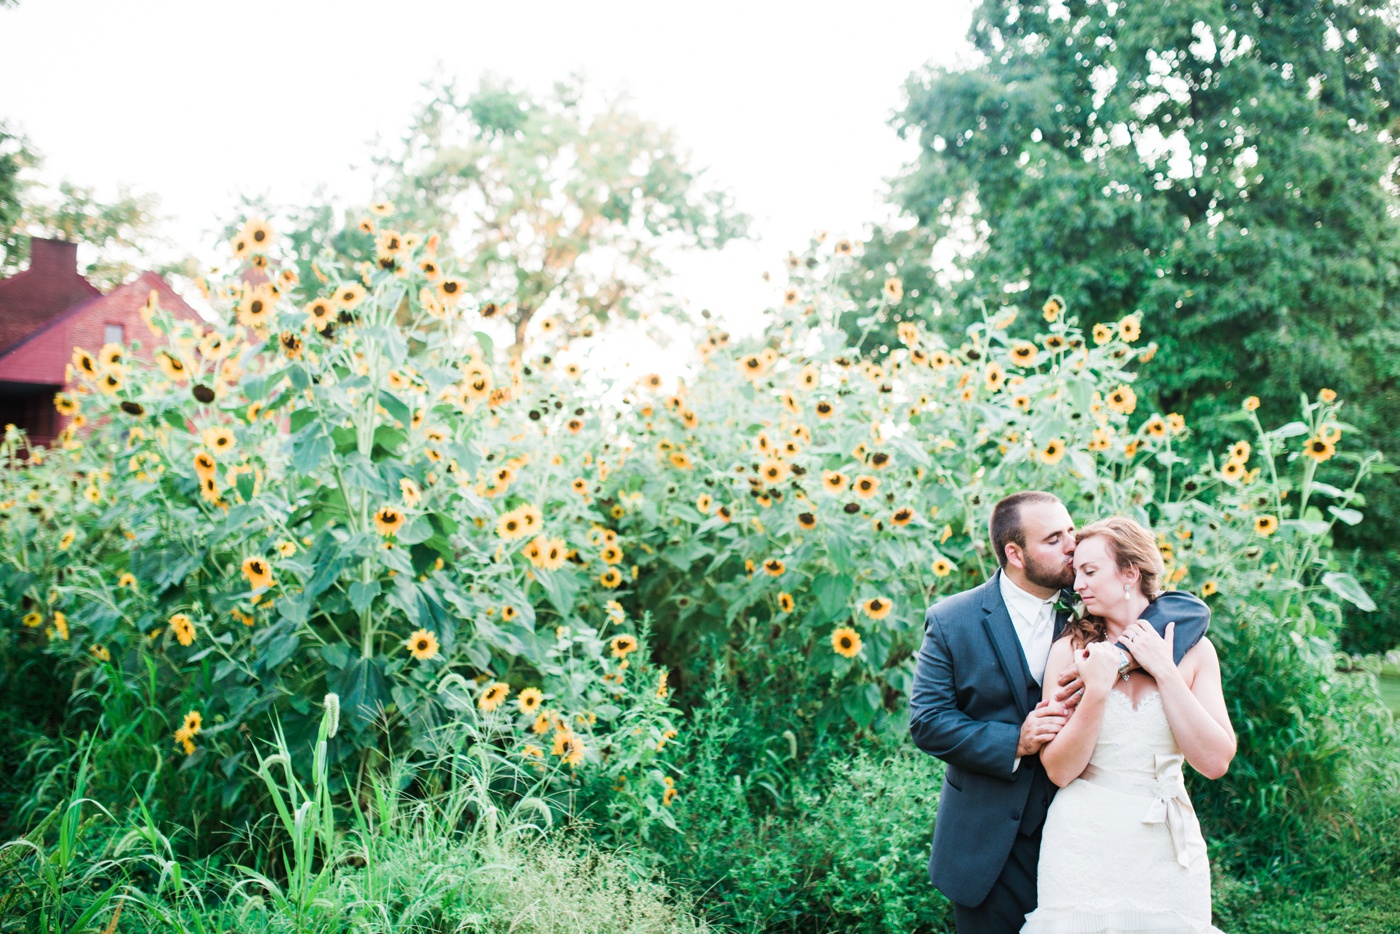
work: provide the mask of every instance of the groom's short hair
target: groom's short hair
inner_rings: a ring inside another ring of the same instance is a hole
[[[989,522],[990,535],[999,566],[1004,568],[1007,560],[1005,550],[1007,544],[1012,541],[1024,550],[1026,544],[1024,530],[1021,524],[1021,510],[1023,505],[1041,503],[1062,503],[1058,497],[1050,493],[1042,491],[1022,491],[1006,497],[995,504]]]

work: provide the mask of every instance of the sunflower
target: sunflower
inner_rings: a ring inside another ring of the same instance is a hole
[[[65,551],[69,549],[76,538],[77,530],[69,528],[61,537],[57,545],[59,549]]]
[[[1254,525],[1254,531],[1260,535],[1267,537],[1273,534],[1277,531],[1279,524],[1278,520],[1275,516],[1269,515],[1261,515],[1256,518]]]
[[[217,464],[213,457],[208,451],[200,450],[195,455],[193,460],[196,473],[201,479],[213,477],[217,471]]]
[[[498,304],[494,302],[488,302],[478,308],[479,313],[483,318],[488,319],[494,318],[500,311]],[[575,364],[571,364],[566,368],[566,372],[572,377],[577,378],[580,373],[579,367]],[[547,320],[540,325],[546,330],[551,330],[553,326],[552,320]]]
[[[578,766],[584,762],[586,747],[583,741],[570,730],[566,728],[556,733],[552,753],[562,758],[571,766]]]
[[[1168,430],[1166,422],[1159,416],[1154,415],[1151,419],[1142,426],[1142,432],[1150,437],[1159,439],[1166,436]]]
[[[365,289],[357,283],[348,283],[337,287],[334,298],[341,311],[351,311],[364,301],[367,293]]]
[[[829,419],[834,413],[834,407],[831,402],[824,400],[819,400],[815,406],[815,410],[818,417],[823,420]]]
[[[241,567],[242,572],[247,578],[251,588],[255,590],[271,586],[273,582],[271,567],[263,558],[254,556],[244,560]]]
[[[1252,412],[1258,409],[1260,405],[1260,399],[1256,396],[1249,396],[1242,402],[1242,408],[1247,412]]]
[[[853,248],[850,240],[845,239],[841,239],[834,245],[834,252],[839,255],[846,255],[851,253]]]
[[[281,540],[274,546],[279,555],[283,557],[289,557],[295,554],[297,550],[296,544],[289,540]]]
[[[1017,365],[1023,367],[1029,367],[1034,365],[1038,356],[1039,350],[1034,344],[1027,341],[1017,341],[1012,344],[1010,353],[1012,361]]]
[[[117,586],[120,588],[135,588],[137,584],[137,580],[131,572],[123,572],[118,579]]]
[[[637,640],[632,635],[617,635],[611,641],[611,653],[613,657],[620,659],[625,659],[628,654],[634,651],[638,648]]]
[[[1093,326],[1092,333],[1092,337],[1096,345],[1102,345],[1108,342],[1112,339],[1114,332],[1109,326],[1103,323],[1098,323]]]
[[[896,304],[901,301],[903,294],[903,287],[902,282],[899,278],[891,277],[886,280],[883,287],[883,296],[890,304]]]
[[[532,544],[530,559],[535,566],[546,570],[556,570],[562,567],[567,555],[567,546],[563,540],[537,537]]]
[[[387,228],[376,235],[375,245],[377,258],[383,266],[385,260],[394,261],[406,248],[403,235],[396,231]]]
[[[1319,463],[1330,459],[1335,453],[1335,445],[1322,436],[1315,436],[1307,441],[1304,447],[1304,454]]]
[[[166,377],[174,382],[182,383],[188,378],[188,369],[183,362],[167,350],[162,350],[156,354],[156,363]]]
[[[1243,480],[1247,471],[1243,462],[1235,460],[1230,460],[1220,468],[1220,475],[1222,479],[1229,483],[1234,484]]]
[[[1045,321],[1052,323],[1057,320],[1064,308],[1063,300],[1057,295],[1051,295],[1042,307],[1042,313]]]
[[[784,592],[780,592],[778,596],[778,604],[781,612],[786,613],[791,612],[795,606],[795,601],[791,594]]]
[[[955,566],[945,558],[939,557],[932,563],[932,571],[938,578],[946,577],[955,570]]]
[[[485,712],[492,712],[498,709],[504,702],[508,696],[510,688],[507,684],[498,681],[490,684],[483,693],[478,702],[478,707]]]
[[[840,627],[833,632],[831,638],[833,648],[836,653],[847,658],[853,658],[861,651],[862,645],[861,638],[858,632],[848,627]]]
[[[1117,326],[1118,336],[1124,341],[1128,343],[1136,342],[1141,335],[1141,327],[1140,320],[1135,316],[1130,315],[1119,321]]]
[[[834,494],[843,491],[846,487],[848,481],[845,475],[836,471],[824,471],[822,481],[823,488],[826,492]]]
[[[303,310],[309,321],[318,331],[323,331],[331,324],[334,317],[335,309],[331,299],[324,298],[316,298],[305,305]]]
[[[187,614],[181,613],[176,613],[169,618],[168,622],[172,632],[181,646],[187,647],[193,643],[196,634],[193,622]]]
[[[1319,390],[1318,397],[1321,402],[1328,403],[1335,401],[1337,395],[1335,391],[1329,388],[1323,388]]]
[[[798,525],[804,530],[810,531],[817,526],[817,518],[814,512],[806,511],[798,514],[797,519]]]
[[[55,395],[54,400],[55,409],[61,414],[67,416],[71,416],[79,413],[79,406],[75,399],[67,393],[60,392]]]
[[[759,472],[764,481],[770,485],[779,484],[789,476],[789,468],[787,464],[779,460],[769,459],[762,464]]]
[[[240,235],[248,241],[249,251],[255,253],[265,253],[272,242],[273,233],[267,222],[260,218],[251,218],[245,224]]]
[[[616,568],[609,567],[599,578],[599,582],[605,587],[609,589],[616,589],[622,582],[622,573]]]
[[[86,378],[95,378],[99,372],[99,366],[95,357],[84,349],[75,346],[71,358],[73,366]]]
[[[539,689],[531,687],[522,690],[517,699],[517,705],[520,711],[525,714],[535,714],[541,706],[544,696]]]
[[[781,576],[785,571],[785,565],[781,560],[774,558],[769,558],[763,564],[763,568],[770,576],[777,577]]]
[[[908,507],[903,507],[895,511],[891,519],[892,523],[897,526],[906,526],[911,522],[914,516],[914,511]]]
[[[1053,438],[1038,452],[1038,456],[1041,461],[1048,465],[1058,464],[1065,454],[1065,444],[1063,440],[1059,438]]]
[[[1205,581],[1201,588],[1200,594],[1202,598],[1211,596],[1218,592],[1218,584],[1214,579]]]
[[[198,735],[202,730],[202,713],[196,710],[186,712],[181,729],[191,736]]]
[[[1185,417],[1178,413],[1169,413],[1166,418],[1167,426],[1172,435],[1177,435],[1186,430]]]
[[[609,544],[602,549],[599,556],[602,561],[610,565],[615,565],[621,562],[624,556],[622,549],[615,544]]]
[[[686,470],[693,468],[693,463],[689,457],[685,452],[676,451],[671,453],[669,459],[671,464],[678,469]]]
[[[983,383],[986,389],[990,392],[996,392],[1003,384],[1005,380],[1005,375],[1004,371],[998,363],[991,361],[987,365],[983,373]]]
[[[911,321],[903,321],[898,324],[897,329],[897,335],[900,342],[910,347],[916,346],[919,338],[917,324]]]
[[[438,282],[436,286],[436,293],[449,308],[465,294],[467,284],[461,279],[449,277]]]
[[[731,520],[732,516],[731,510],[725,505],[721,505],[716,510],[715,516],[727,523]]]
[[[114,343],[106,343],[98,353],[98,361],[104,369],[120,371],[123,365],[125,352],[121,344]]]
[[[785,291],[784,296],[784,304],[788,306],[796,305],[800,299],[799,291],[790,288]]]
[[[60,639],[67,641],[69,638],[69,628],[67,622],[66,616],[63,612],[55,611],[53,615],[53,623],[54,631]]]
[[[708,494],[702,494],[696,499],[695,507],[700,513],[708,515],[712,507],[713,503],[712,497]]]
[[[123,378],[114,372],[108,372],[103,374],[98,380],[98,387],[103,394],[108,395],[112,395],[122,388],[123,384]]]
[[[856,478],[851,487],[858,496],[863,499],[868,499],[875,495],[878,491],[879,485],[879,480],[873,476],[863,475]]]
[[[221,501],[220,491],[216,477],[212,475],[201,477],[200,481],[201,493],[205,500],[217,506]]]
[[[1092,452],[1107,451],[1111,446],[1112,433],[1107,430],[1102,428],[1096,428],[1093,433],[1092,437],[1087,446],[1088,450]]]
[[[430,660],[438,656],[440,648],[440,644],[434,633],[423,629],[418,629],[410,635],[404,644],[414,658],[420,661]]]
[[[296,360],[300,359],[302,355],[303,345],[299,336],[295,332],[282,332],[279,336],[279,345],[282,351],[287,358],[292,360]]]
[[[1113,410],[1125,415],[1131,415],[1135,409],[1137,398],[1135,393],[1129,386],[1120,385],[1109,394],[1107,403]]]
[[[750,354],[741,358],[739,362],[739,366],[742,373],[751,380],[755,380],[762,376],[766,370],[766,366],[763,356],[756,354]]]
[[[111,657],[110,651],[104,646],[99,644],[95,644],[90,647],[90,652],[99,660],[105,662],[111,662]]]
[[[211,427],[203,431],[202,439],[206,447],[218,453],[223,453],[233,449],[235,437],[232,431],[225,427]]]
[[[866,601],[862,606],[862,611],[869,617],[874,620],[879,620],[885,618],[889,613],[893,605],[890,600],[880,597],[875,597]]]
[[[674,781],[668,776],[666,780],[668,784],[663,794],[663,798],[662,802],[664,807],[670,807],[674,800],[679,795],[679,791],[672,785],[668,783]]]
[[[42,615],[36,611],[31,611],[24,616],[22,620],[23,624],[29,628],[37,628],[42,623],[43,619]]]

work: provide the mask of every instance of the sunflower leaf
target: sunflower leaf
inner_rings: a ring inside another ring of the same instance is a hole
[[[366,582],[353,582],[349,588],[349,598],[352,606],[356,612],[362,613],[372,604],[373,600],[381,591],[381,583],[377,580]]]
[[[1375,611],[1377,606],[1370,596],[1358,581],[1349,574],[1341,572],[1328,572],[1323,575],[1322,582],[1326,587],[1339,597],[1368,612]]]

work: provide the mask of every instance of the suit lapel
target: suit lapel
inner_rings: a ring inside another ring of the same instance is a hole
[[[1030,686],[1029,673],[1021,646],[1000,590],[1000,570],[987,585],[983,603],[983,622],[999,664],[1012,690],[1013,697],[1022,717],[1029,713],[1028,694]]]

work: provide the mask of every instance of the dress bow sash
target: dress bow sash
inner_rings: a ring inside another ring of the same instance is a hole
[[[1186,790],[1182,770],[1184,759],[1182,754],[1155,754],[1155,773],[1139,772],[1131,773],[1105,770],[1091,765],[1085,767],[1080,779],[1126,793],[1150,797],[1151,801],[1142,820],[1144,824],[1165,824],[1172,840],[1177,863],[1187,869],[1206,853],[1204,840],[1191,830],[1195,820],[1195,811]]]
[[[1187,869],[1198,858],[1204,855],[1204,842],[1199,835],[1190,832],[1190,825],[1195,819],[1194,808],[1186,791],[1182,770],[1184,758],[1181,754],[1156,754],[1155,759],[1156,772],[1152,799],[1142,823],[1154,824],[1165,823],[1171,835],[1178,863]]]

